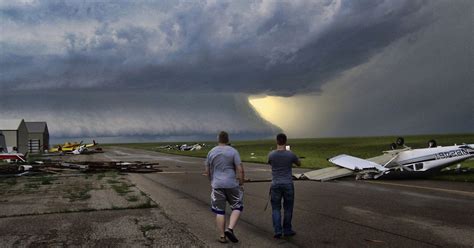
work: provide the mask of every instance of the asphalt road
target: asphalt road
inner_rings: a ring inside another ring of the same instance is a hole
[[[297,235],[291,238],[282,240],[272,240],[271,209],[264,210],[268,198],[269,182],[245,183],[245,207],[241,220],[235,230],[241,241],[240,246],[261,246],[342,247],[364,247],[368,246],[383,247],[474,247],[474,184],[470,183],[449,182],[424,180],[358,181],[346,179],[331,182],[295,181],[296,196],[293,225]],[[131,174],[131,180],[161,206],[169,217],[185,224],[200,239],[212,246],[217,246],[213,215],[209,210],[210,192],[209,180],[202,175],[204,159],[199,158],[185,157],[117,147],[108,149],[105,154],[97,154],[105,159],[129,161],[159,161],[164,172],[149,174]],[[270,169],[267,165],[244,163],[246,177],[254,180],[271,178]],[[293,172],[306,171],[300,169]]]

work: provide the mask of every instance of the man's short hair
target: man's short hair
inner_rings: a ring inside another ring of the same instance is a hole
[[[280,145],[285,145],[287,141],[287,136],[283,133],[281,133],[276,136],[277,144]]]
[[[218,139],[219,143],[224,144],[228,144],[229,142],[229,136],[227,132],[223,131],[221,131],[218,136]]]

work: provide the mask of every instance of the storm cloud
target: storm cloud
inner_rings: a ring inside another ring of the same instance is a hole
[[[396,100],[387,102],[402,102],[401,97],[412,103],[424,103],[442,97],[445,104],[438,107],[444,110],[455,106],[449,100],[461,97],[464,105],[469,104],[465,94],[452,93],[441,95],[447,88],[446,79],[432,76],[438,58],[451,67],[461,57],[472,66],[472,46],[466,48],[468,53],[460,53],[456,41],[472,39],[472,29],[455,22],[455,27],[446,25],[446,20],[472,21],[472,1],[356,1],[323,0],[317,1],[32,1],[0,2],[0,103],[2,116],[50,120],[54,133],[58,136],[211,134],[221,129],[228,129],[236,132],[268,135],[279,128],[261,119],[246,100],[248,96],[262,94],[297,98],[304,94],[316,94],[311,103],[319,104],[316,109],[337,107],[331,116],[320,115],[318,111],[307,110],[307,121],[301,124],[308,135],[313,135],[310,125],[322,125],[321,118],[333,120],[331,135],[350,135],[368,133],[360,130],[371,123],[365,120],[356,128],[347,127],[345,116],[358,115],[365,105],[381,107],[367,113],[380,114],[392,109],[391,104],[380,104],[380,96],[388,96],[398,88],[393,85],[410,88],[414,94],[401,92]],[[416,60],[422,56],[428,56],[443,46],[420,43],[426,32],[439,33],[431,39],[439,39],[449,35],[458,49],[453,57],[449,51],[432,60]],[[382,56],[396,56],[410,52],[414,58],[405,66],[409,68],[420,61],[429,64],[419,70],[415,69],[401,75],[394,75],[393,69],[388,70],[377,66],[391,67]],[[472,89],[472,72],[456,69],[456,87]],[[396,126],[413,114],[405,103],[400,103],[398,110],[391,114],[396,119],[387,126]],[[365,89],[363,95],[329,91],[344,81],[346,86],[359,90]],[[321,100],[328,96],[344,99],[337,104]],[[465,131],[468,124],[462,124],[449,131]],[[367,78],[353,72],[366,69]],[[386,128],[379,132],[384,133],[397,129]],[[419,47],[423,52],[417,52],[409,47]],[[429,85],[436,85],[433,95]],[[439,132],[443,128],[431,128]],[[438,127],[446,124],[432,125]]]
[[[119,87],[123,89],[144,87],[174,92],[192,87],[194,91],[209,92],[240,92],[254,94],[265,92],[278,95],[288,95],[313,89],[338,73],[368,59],[374,53],[396,39],[418,28],[430,20],[429,16],[417,16],[417,11],[423,6],[421,1],[393,1],[321,1],[229,2],[225,1],[152,3],[139,1],[111,2],[84,2],[74,1],[44,2],[2,7],[2,28],[7,35],[2,35],[2,67],[9,70],[3,70],[1,84],[5,89],[103,88]]]
[[[164,136],[177,136],[190,137],[198,134],[207,137],[211,134],[214,140],[217,131],[224,127],[227,131],[236,136],[242,135],[247,137],[269,135],[280,130],[258,116],[248,104],[246,96],[238,95],[227,95],[165,94],[138,91],[120,92],[100,92],[76,91],[72,93],[66,91],[62,92],[46,93],[35,97],[33,92],[19,92],[2,98],[6,108],[2,111],[4,115],[23,118],[19,115],[27,115],[29,119],[37,120],[42,119],[50,120],[49,127],[54,130],[55,137],[91,137]],[[32,101],[28,104],[18,105],[18,99],[26,99],[35,98],[41,105],[31,107]]]

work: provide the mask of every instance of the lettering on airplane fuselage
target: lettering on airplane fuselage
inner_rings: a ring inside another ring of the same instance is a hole
[[[461,156],[469,155],[469,152],[465,149],[456,149],[458,150],[453,150],[445,152],[442,152],[435,154],[436,159],[444,159]]]

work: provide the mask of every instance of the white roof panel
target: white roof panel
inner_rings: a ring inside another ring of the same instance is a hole
[[[20,124],[23,120],[21,119],[0,119],[0,130],[16,130],[19,128]]]

